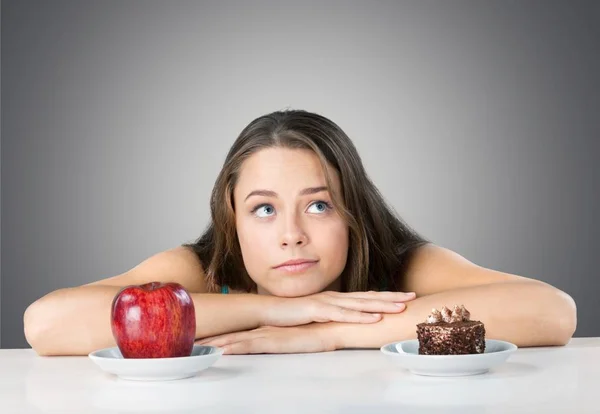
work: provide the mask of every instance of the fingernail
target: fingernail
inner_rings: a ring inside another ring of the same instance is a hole
[[[401,307],[406,306],[404,303],[400,302],[399,303],[395,303],[396,306]]]
[[[411,296],[416,295],[416,293],[414,292],[405,292],[405,294]]]
[[[377,313],[372,314],[372,316],[376,318],[382,317],[381,316],[381,314]]]

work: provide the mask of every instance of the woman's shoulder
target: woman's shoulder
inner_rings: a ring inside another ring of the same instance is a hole
[[[162,259],[164,260],[165,272],[170,271],[167,269],[172,269],[173,274],[186,289],[191,292],[202,293],[208,291],[205,270],[202,261],[194,250],[187,246],[183,245],[158,253],[163,255]]]
[[[523,277],[486,268],[471,261],[456,251],[432,243],[428,243],[416,249],[409,262],[406,270],[401,281],[401,290],[415,292],[420,296],[433,294],[449,290],[490,283],[528,280]]]
[[[121,286],[137,284],[137,285],[155,281],[166,283],[173,282],[181,284],[185,289],[191,293],[202,293],[207,292],[205,273],[201,262],[198,256],[191,248],[184,246],[178,246],[150,255],[127,271],[119,275],[115,276],[92,283],[89,285],[104,285]]]

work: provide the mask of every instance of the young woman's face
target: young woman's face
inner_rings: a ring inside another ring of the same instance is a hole
[[[333,207],[322,167],[317,156],[312,151],[295,149],[269,148],[255,153],[243,163],[237,185],[234,190],[234,197],[237,232],[245,267],[258,287],[258,293],[289,297],[303,296],[330,289],[339,289],[339,277],[346,264],[348,248],[348,227]],[[331,167],[329,171],[338,192],[340,184],[337,172]],[[293,260],[300,264],[286,266],[281,264]]]

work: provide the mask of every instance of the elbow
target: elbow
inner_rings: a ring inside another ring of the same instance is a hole
[[[31,303],[26,309],[23,316],[23,326],[25,338],[28,344],[37,352],[38,345],[39,339],[42,335],[40,334],[41,324],[39,320],[39,299],[38,301]]]
[[[25,338],[27,342],[36,353],[41,356],[51,355],[48,345],[47,339],[51,337],[52,327],[52,316],[46,301],[42,298],[29,305],[26,309],[23,316],[23,325]]]
[[[574,300],[569,294],[555,288],[554,297],[556,313],[555,312],[554,339],[555,345],[559,346],[563,346],[568,344],[572,338],[577,328],[577,308]]]
[[[513,338],[519,347],[531,347],[564,346],[570,342],[577,328],[577,310],[575,302],[570,295],[548,284],[541,282],[527,283],[528,288],[522,299],[523,311],[516,315],[519,333]]]
[[[538,338],[532,340],[537,343],[533,346],[563,346],[568,344],[572,338],[577,328],[577,310],[575,302],[571,296],[564,292],[547,284],[539,285],[543,289],[538,297],[542,306],[538,307],[538,316],[536,324],[539,330],[537,335],[533,336]]]

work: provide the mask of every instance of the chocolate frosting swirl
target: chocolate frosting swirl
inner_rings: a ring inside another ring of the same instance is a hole
[[[444,305],[440,311],[434,308],[433,308],[430,315],[426,319],[426,323],[436,323],[440,322],[453,323],[461,322],[470,320],[470,312],[462,305],[455,305],[452,311]]]

